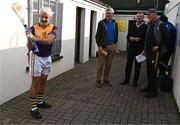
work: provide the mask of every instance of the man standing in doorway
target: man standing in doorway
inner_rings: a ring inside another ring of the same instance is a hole
[[[147,26],[144,22],[144,16],[143,12],[138,12],[136,16],[136,23],[135,23],[130,27],[129,28],[127,38],[127,40],[129,44],[127,58],[127,62],[125,70],[125,81],[121,83],[123,85],[129,83],[130,76],[132,68],[132,66],[134,59],[135,59],[135,70],[134,74],[133,83],[132,85],[135,87],[137,87],[137,83],[139,76],[140,72],[140,68],[141,64],[140,62],[139,64],[135,58],[138,55],[141,54],[141,53],[144,48],[144,42],[146,34]]]
[[[31,50],[30,55],[30,72],[32,76],[32,82],[30,90],[31,107],[30,112],[33,118],[39,119],[42,118],[41,114],[39,113],[38,108],[49,108],[52,106],[48,104],[43,100],[44,93],[44,89],[46,81],[50,71],[50,66],[52,62],[51,57],[51,52],[52,44],[54,41],[56,37],[56,33],[57,27],[52,24],[49,23],[50,20],[53,14],[53,13],[50,8],[46,7],[45,7],[41,9],[39,15],[39,23],[38,23],[34,25],[30,28],[30,32],[27,33],[28,43],[27,42],[27,47]]]
[[[145,98],[152,98],[157,97],[157,64],[160,57],[159,56],[166,51],[165,45],[166,45],[168,38],[168,33],[166,28],[164,24],[158,19],[157,10],[152,8],[148,10],[147,15],[149,22],[146,35],[145,42],[145,51],[147,67],[147,71],[148,83],[147,87],[141,90],[143,92],[145,92],[144,95]]]
[[[116,50],[118,38],[118,26],[116,22],[112,19],[114,11],[113,8],[109,7],[106,11],[106,18],[102,20],[98,23],[98,26],[96,36],[96,41],[98,48],[98,64],[97,75],[96,86],[100,88],[103,84],[102,81],[103,69],[104,71],[104,75],[103,80],[104,84],[106,84],[111,87],[112,87],[112,85],[109,80],[109,74],[111,67],[114,54]]]

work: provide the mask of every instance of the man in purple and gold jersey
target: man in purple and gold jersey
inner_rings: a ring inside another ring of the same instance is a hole
[[[32,78],[32,82],[30,90],[31,106],[31,110],[30,110],[32,117],[38,119],[42,118],[41,114],[39,113],[38,108],[49,108],[52,106],[43,101],[44,87],[48,77],[50,70],[50,66],[52,62],[51,57],[51,51],[52,45],[56,37],[56,33],[57,27],[52,24],[49,23],[50,20],[53,14],[53,13],[50,8],[46,7],[45,7],[41,9],[39,15],[39,23],[38,23],[34,25],[30,28],[30,32],[27,33],[28,42],[27,43],[27,48],[31,50],[30,55],[30,71]]]

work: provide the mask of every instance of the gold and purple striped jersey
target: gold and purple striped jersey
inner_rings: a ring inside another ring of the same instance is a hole
[[[51,34],[55,36],[56,39],[56,32],[54,32],[58,29],[57,28],[56,26],[52,24],[47,24],[49,25],[45,28],[40,27],[40,24],[39,23],[34,25],[30,28],[30,32],[36,37],[41,39],[46,38]],[[49,44],[45,45],[40,43],[41,42],[35,41],[35,43],[37,46],[39,50],[38,52],[34,51],[34,48],[33,50],[34,54],[36,54],[38,56],[43,57],[47,57],[51,55],[51,53],[52,43],[51,45]]]

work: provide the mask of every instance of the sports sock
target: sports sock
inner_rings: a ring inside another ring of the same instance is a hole
[[[31,99],[31,111],[33,111],[37,109],[37,103],[36,105],[37,101],[37,99],[38,98],[34,97],[29,98]]]
[[[37,98],[37,102],[38,104],[42,104],[43,102],[43,94],[38,94]]]

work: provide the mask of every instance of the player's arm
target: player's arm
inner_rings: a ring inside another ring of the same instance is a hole
[[[37,38],[37,40],[35,40],[41,44],[48,45],[50,45],[55,41],[57,33],[56,33],[58,28],[55,26],[54,26],[52,30],[47,37],[43,38]]]
[[[33,49],[33,45],[31,40],[28,39],[27,41],[27,45],[26,45],[28,49],[28,50],[32,50]]]
[[[39,42],[41,44],[45,45],[49,45],[53,43],[56,38],[57,27],[55,25],[52,30],[47,37],[43,38],[39,38],[33,35],[35,34],[34,31],[35,33],[34,27],[30,28],[32,29],[32,33],[28,33],[27,37],[28,35],[29,37],[28,36],[29,40]]]
[[[27,45],[28,50],[32,50],[34,46],[33,43],[32,37],[34,37],[33,32],[34,34],[34,27],[33,26],[31,27],[30,28],[28,32],[26,32],[27,42],[26,47]]]
[[[47,38],[35,38],[37,42],[38,42],[45,45],[50,44],[52,44],[54,41],[56,37],[55,33],[57,32],[54,30],[53,33],[49,34]]]
[[[31,39],[33,36],[32,32],[32,28],[31,26],[30,31],[26,32],[27,42],[27,44],[26,45],[29,51],[33,49],[34,45],[33,47],[33,40]]]

